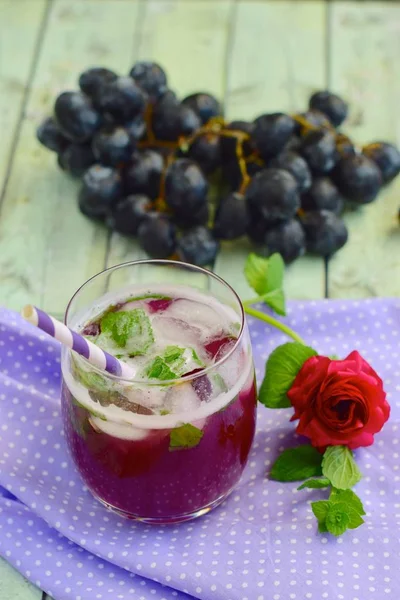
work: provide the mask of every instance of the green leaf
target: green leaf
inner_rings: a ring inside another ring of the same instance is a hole
[[[355,529],[357,528],[365,522],[361,515],[355,510],[352,508],[347,508],[350,520],[348,526],[349,529]]]
[[[268,258],[261,257],[253,253],[248,256],[244,269],[244,273],[249,284],[263,300],[267,304],[277,313],[281,315],[285,315],[285,300],[283,288],[284,262],[280,254],[275,253]]]
[[[310,489],[319,489],[323,488],[328,487],[331,485],[329,480],[324,477],[322,477],[318,479],[310,479],[306,481],[296,489],[300,490],[305,489],[307,488]]]
[[[109,383],[106,378],[97,373],[93,371],[89,371],[79,365],[77,360],[73,356],[71,363],[71,369],[73,377],[85,387],[89,390],[100,391],[105,391],[109,389]]]
[[[295,448],[290,448],[283,451],[273,464],[270,473],[270,478],[279,481],[297,481],[306,479],[310,477],[321,475],[321,469],[322,455],[314,448],[310,445],[303,445]]]
[[[343,490],[332,488],[329,500],[334,503],[339,502],[343,502],[347,505],[354,509],[360,515],[366,515],[361,499],[353,491],[349,489]]]
[[[284,316],[286,315],[285,304],[285,298],[283,289],[277,289],[262,296],[262,300],[275,312],[280,315]]]
[[[177,346],[167,346],[161,355],[155,357],[145,369],[145,374],[147,377],[161,380],[175,379],[182,376],[183,374],[192,371],[194,367],[204,366],[194,349],[189,348],[185,348]]]
[[[311,507],[313,512],[317,519],[318,523],[318,530],[322,533],[327,531],[326,522],[326,518],[329,511],[330,505],[329,501],[318,501],[314,502],[311,502]]]
[[[161,356],[157,356],[151,363],[146,370],[146,376],[152,379],[157,379],[162,381],[171,380],[178,378],[178,377]]]
[[[353,458],[351,450],[345,446],[329,446],[324,453],[322,464],[322,469],[323,475],[331,481],[333,487],[343,490],[353,487],[361,478],[361,474]]]
[[[340,502],[332,504],[333,503],[329,502],[329,507],[328,512],[325,519],[325,524],[328,532],[336,536],[343,534],[349,527],[350,523],[350,517],[348,508],[345,503]]]
[[[104,349],[108,350],[110,341],[119,348],[124,348],[124,352],[129,356],[144,355],[147,351],[154,341],[154,337],[150,321],[145,311],[139,308],[128,311],[110,312],[103,316],[100,323],[101,333],[96,343]]]
[[[197,446],[201,440],[203,436],[203,431],[188,423],[181,426],[172,430],[170,434],[170,444],[169,446],[170,450],[180,448],[191,448]]]
[[[340,360],[339,356],[335,354],[331,354],[333,355],[329,355],[329,358],[332,360]]]
[[[310,347],[304,345],[297,342],[288,342],[276,348],[270,355],[267,361],[264,379],[259,390],[259,401],[269,408],[286,408],[291,406],[287,393],[290,389],[299,371],[306,360],[313,356],[317,355],[316,351]]]

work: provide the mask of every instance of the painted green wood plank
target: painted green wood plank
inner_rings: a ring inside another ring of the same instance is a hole
[[[228,119],[252,119],[265,112],[304,110],[311,92],[325,85],[325,2],[315,0],[301,1],[263,1],[240,0],[237,7],[228,70],[225,103]],[[324,296],[325,278],[323,260],[307,256],[298,260],[286,270],[285,287],[288,298],[319,298]],[[241,241],[224,243],[215,267],[216,272],[227,279],[243,297],[248,297],[250,291],[242,273],[246,256],[251,247],[249,243]]]
[[[0,26],[1,30],[0,41],[0,131],[0,191],[3,186],[13,141],[25,94],[27,81],[31,67],[34,50],[42,21],[44,17],[47,0],[18,0],[0,0]]]
[[[191,92],[205,90],[222,97],[224,84],[223,72],[228,31],[233,0],[214,0],[213,2],[201,0],[147,0],[140,28],[141,37],[136,59],[156,60],[166,69],[170,87],[183,97]],[[111,237],[110,250],[107,262],[108,266],[129,260],[145,258],[145,254],[136,241],[114,233]]]
[[[79,72],[86,67],[98,64],[118,68],[122,73],[128,69],[138,7],[137,1],[115,2],[111,0],[55,0],[44,39],[30,95],[0,220],[0,302],[18,310],[25,302],[36,302],[53,313],[62,313],[66,303],[72,292],[91,275],[104,267],[107,243],[107,233],[105,229],[87,219],[79,213],[76,200],[77,183],[59,171],[54,155],[39,146],[35,139],[35,129],[39,121],[51,111],[55,95],[63,90],[76,87]]]
[[[41,600],[42,596],[42,592],[31,584],[24,578],[4,560],[0,557],[0,600]]]
[[[348,125],[342,128],[361,145],[376,140],[385,140],[400,144],[400,115],[399,111],[400,91],[400,3],[382,2],[364,2],[361,8],[358,2],[335,2],[331,4],[330,68],[331,76],[330,87],[350,102],[351,112]],[[346,220],[349,230],[349,241],[329,265],[329,296],[334,297],[399,296],[400,292],[400,239],[397,212],[400,206],[400,181],[398,178],[375,202],[347,215]]]

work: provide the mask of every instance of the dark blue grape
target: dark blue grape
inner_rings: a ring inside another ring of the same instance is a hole
[[[79,84],[80,88],[85,94],[94,99],[101,93],[101,88],[105,85],[115,81],[118,77],[116,73],[106,68],[100,67],[86,69],[79,77]]]
[[[190,108],[199,116],[202,123],[203,124],[207,123],[211,117],[222,116],[223,113],[221,105],[215,97],[207,93],[199,92],[189,95],[182,100],[182,104]]]
[[[279,253],[287,265],[305,253],[306,247],[304,230],[297,219],[292,219],[278,225],[273,228],[267,230],[263,238],[263,244],[265,245],[267,256],[275,253]]]
[[[366,156],[362,155],[344,156],[338,163],[333,173],[333,179],[337,187],[341,193],[346,199],[359,204],[365,204],[373,201],[378,194],[382,184],[382,178],[381,173],[376,163],[371,160]]]
[[[374,142],[369,144],[363,148],[363,154],[373,161],[378,167],[381,173],[383,181],[386,184],[393,180],[400,172],[400,153],[396,146],[386,142]]]
[[[312,180],[312,176],[309,168],[305,160],[298,154],[294,152],[285,150],[272,160],[269,164],[270,167],[274,167],[284,169],[291,173],[297,182],[299,192],[302,193],[310,187]]]
[[[209,218],[209,210],[208,203],[206,202],[196,210],[190,212],[184,211],[183,214],[179,212],[175,212],[173,216],[175,224],[182,229],[187,229],[197,225],[207,225]]]
[[[334,166],[337,159],[337,154],[336,150],[335,137],[331,132],[320,129],[321,130],[312,130],[305,134],[302,141],[300,152],[307,162],[312,171],[322,174],[330,171]]]
[[[179,137],[190,135],[201,126],[201,121],[197,114],[190,108],[179,103],[176,98],[177,97],[168,91],[154,106],[152,117],[152,126],[155,137],[160,140],[167,141],[176,141]]]
[[[212,173],[220,166],[221,162],[220,139],[218,135],[211,133],[206,133],[196,138],[190,146],[187,152],[187,154],[190,158],[198,163],[202,169],[204,173],[208,175]]]
[[[320,210],[325,209],[338,214],[342,212],[344,204],[343,199],[338,190],[330,178],[325,176],[314,178],[311,186],[301,198],[301,208],[305,211]]]
[[[146,124],[143,115],[139,114],[131,120],[123,125],[124,127],[133,140],[137,141],[141,139],[145,136],[146,132]]]
[[[144,220],[148,218],[149,214],[152,209],[152,202],[147,196],[141,195],[130,195],[120,200],[112,207],[110,212],[107,216],[106,221],[107,226],[114,231],[129,235],[136,235],[139,227]]]
[[[144,220],[139,227],[138,232],[138,239],[141,246],[150,257],[163,259],[168,258],[174,254],[176,246],[176,229],[174,224],[164,215],[157,213],[153,213],[150,217]]]
[[[102,87],[101,92],[96,99],[96,107],[111,120],[117,123],[124,123],[129,122],[138,115],[143,113],[147,99],[147,95],[134,81],[131,77],[118,77],[118,78]]]
[[[222,160],[226,162],[233,160],[237,161],[236,147],[237,141],[235,137],[221,135],[221,152]],[[222,131],[226,131],[230,133],[237,131],[251,135],[254,129],[254,123],[245,121],[237,120],[225,125]],[[242,145],[244,159],[255,151],[255,146],[251,138],[243,142],[243,147]]]
[[[254,122],[254,127],[252,135],[255,145],[263,159],[267,160],[280,152],[289,140],[295,130],[295,123],[292,117],[283,113],[274,113],[272,114],[265,114],[258,117]]]
[[[109,213],[111,209],[122,196],[122,181],[118,171],[109,167],[97,164],[90,167],[86,172],[82,181],[82,186],[79,195],[79,207],[82,213],[89,217],[96,218],[103,218]]]
[[[348,155],[355,156],[356,154],[356,150],[354,145],[350,138],[342,133],[338,132],[335,139],[336,146],[337,162],[341,158],[345,156],[350,156]]]
[[[111,126],[102,129],[97,132],[92,141],[92,146],[93,152],[97,160],[103,164],[109,166],[117,166],[129,161],[132,155],[134,148],[134,143],[126,129],[120,126]]]
[[[253,216],[251,213],[248,216],[247,234],[251,241],[258,245],[263,244],[265,235],[268,229],[271,228],[271,224],[258,215]],[[276,222],[275,224],[272,226],[276,226]]]
[[[246,203],[243,195],[238,193],[232,193],[222,199],[217,209],[214,225],[214,234],[217,239],[232,240],[242,236],[246,233],[249,219],[248,218]]]
[[[210,230],[203,226],[196,226],[183,234],[178,241],[176,251],[180,260],[199,266],[205,266],[213,263],[219,250],[219,244],[212,234]]]
[[[68,145],[69,141],[62,133],[60,129],[54,119],[50,117],[44,120],[41,125],[37,129],[37,138],[41,144],[50,150],[59,153],[63,151]]]
[[[196,163],[189,159],[178,159],[169,166],[166,173],[165,186],[165,200],[168,206],[178,215],[183,218],[190,218],[190,216],[200,210],[202,206],[207,203],[208,183],[204,175],[199,167]]]
[[[332,130],[332,124],[329,120],[325,114],[318,110],[312,109],[307,111],[299,114],[301,118],[306,120],[309,124],[315,127],[323,129]],[[304,128],[300,123],[296,123],[296,129],[300,134]]]
[[[300,206],[300,202],[297,183],[293,176],[286,170],[274,168],[267,168],[257,173],[252,179],[246,191],[246,197],[247,205],[251,219],[255,220],[259,218],[271,226],[282,221],[287,220],[293,217]]]
[[[348,105],[337,95],[325,90],[326,91],[320,91],[313,94],[310,99],[309,104],[310,109],[319,111],[326,115],[331,123],[336,127],[340,126],[347,116],[348,112]]]
[[[127,191],[131,194],[144,194],[153,200],[158,197],[160,189],[160,182],[164,167],[164,161],[162,156],[157,152],[150,150],[143,150],[134,154],[130,164],[127,168],[125,174],[125,186]]]
[[[326,210],[317,210],[304,213],[301,218],[301,222],[306,236],[306,245],[307,251],[324,257],[328,257],[332,255],[342,247],[346,242],[348,238],[348,231],[343,221],[338,216],[331,212]]]
[[[235,191],[239,189],[241,185],[243,180],[242,173],[237,160],[231,160],[231,161],[222,163],[222,172],[224,180],[228,183],[231,190]],[[265,164],[259,164],[259,162],[252,162],[248,161],[250,162],[246,162],[246,167],[247,173],[251,178],[257,173],[265,169]]]
[[[63,92],[56,100],[54,110],[55,119],[63,135],[71,141],[75,143],[82,143],[88,141],[101,126],[101,117],[97,111],[93,108],[89,99],[83,94],[79,92]]]
[[[142,61],[137,63],[131,68],[130,75],[140,87],[146,91],[152,101],[156,100],[167,91],[167,78],[165,72],[157,63]]]
[[[58,163],[61,168],[75,177],[81,177],[87,170],[91,166],[96,162],[96,160],[90,144],[70,144],[58,154]]]

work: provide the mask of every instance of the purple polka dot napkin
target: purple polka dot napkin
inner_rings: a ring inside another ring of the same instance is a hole
[[[287,322],[321,353],[345,356],[353,349],[358,349],[383,378],[392,409],[391,418],[372,447],[355,451],[364,479],[356,486],[367,512],[365,525],[338,538],[319,534],[308,502],[323,497],[320,490],[298,492],[296,484],[267,481],[266,472],[281,448],[293,440],[293,424],[289,423],[290,411],[259,408],[258,430],[249,461],[239,486],[221,506],[203,518],[176,526],[149,526],[124,520],[112,514],[94,500],[83,484],[67,453],[61,426],[59,399],[60,371],[58,343],[23,322],[18,314],[0,308],[0,554],[25,576],[57,600],[148,599],[164,600],[195,598],[206,600],[334,600],[399,599],[400,581],[397,573],[400,556],[400,462],[399,458],[400,384],[400,301],[375,299],[360,301],[326,301],[290,304]],[[249,318],[258,380],[262,377],[265,361],[271,350],[287,338],[263,323]]]

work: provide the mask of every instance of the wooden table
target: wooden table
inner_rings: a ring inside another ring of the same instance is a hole
[[[38,145],[34,135],[37,124],[51,111],[54,98],[60,91],[76,87],[78,72],[91,65],[104,65],[125,74],[136,59],[157,59],[167,69],[171,87],[181,95],[204,89],[223,99],[227,117],[250,119],[264,112],[303,110],[311,91],[328,87],[345,97],[351,103],[351,114],[345,130],[361,144],[379,139],[400,143],[400,3],[308,0],[0,0],[0,303],[18,310],[25,302],[32,302],[60,316],[70,295],[86,278],[110,265],[144,256],[136,243],[87,220],[77,209],[76,194],[78,183],[57,170],[55,156]],[[289,298],[392,296],[400,295],[400,229],[396,214],[400,205],[400,177],[375,203],[345,215],[350,234],[349,242],[327,266],[321,258],[304,257],[287,269],[286,288]],[[241,270],[250,246],[244,242],[225,243],[216,261],[215,271],[231,282],[241,294],[249,294]],[[39,600],[43,593],[31,585],[4,562],[0,562],[0,600]]]

